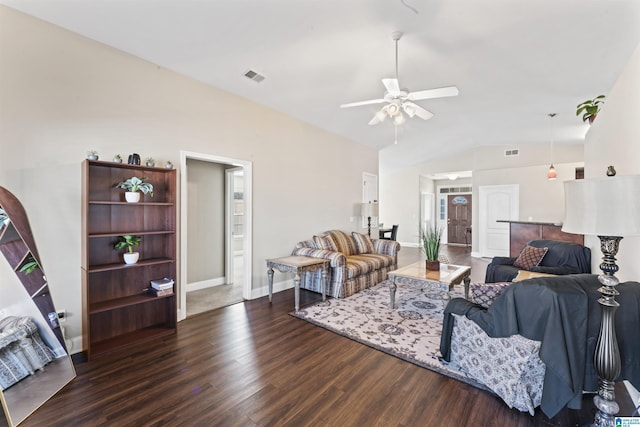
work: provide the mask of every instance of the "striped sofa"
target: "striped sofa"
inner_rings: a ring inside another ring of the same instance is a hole
[[[370,287],[386,279],[388,272],[397,269],[397,254],[400,249],[399,243],[395,241],[378,239],[371,239],[368,235],[355,232],[351,233],[338,230],[332,230],[316,235],[312,239],[297,243],[292,254],[326,259],[330,260],[330,274],[326,294],[337,298],[344,298]],[[322,292],[322,276],[320,271],[314,274],[308,274],[301,278],[301,287],[315,292]]]

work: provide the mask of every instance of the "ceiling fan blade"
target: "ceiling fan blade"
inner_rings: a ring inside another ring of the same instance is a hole
[[[423,120],[427,120],[431,118],[434,114],[420,106],[414,103],[410,102],[406,102],[402,104],[404,110],[410,117],[417,116],[423,119]]]
[[[381,80],[386,89],[388,93],[392,96],[396,95],[400,92],[399,83],[397,79],[393,78],[386,78]]]
[[[357,102],[349,103],[340,105],[340,108],[346,108],[360,106],[373,104],[377,104],[387,102],[383,99],[373,99],[375,100],[370,100]]]
[[[407,99],[412,101],[419,100],[436,98],[445,97],[456,96],[460,93],[456,86],[450,86],[441,88],[412,92],[408,94]]]

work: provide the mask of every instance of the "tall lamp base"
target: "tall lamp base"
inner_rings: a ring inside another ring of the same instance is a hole
[[[610,426],[614,427],[614,417],[619,411],[619,406],[615,399],[615,380],[619,377],[621,369],[621,362],[615,327],[615,312],[619,305],[614,298],[620,293],[614,288],[619,282],[615,275],[618,270],[615,257],[618,251],[620,241],[623,237],[599,236],[603,258],[599,267],[603,272],[598,279],[603,286],[598,289],[602,296],[598,301],[602,309],[602,316],[599,334],[594,357],[594,365],[600,380],[598,393],[594,398],[594,404],[598,410],[592,425],[598,427]]]
[[[368,219],[368,236],[371,237],[371,218],[373,217],[369,216]]]

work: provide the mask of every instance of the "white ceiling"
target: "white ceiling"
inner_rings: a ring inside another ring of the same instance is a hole
[[[575,116],[575,105],[589,98],[609,92],[640,39],[640,0],[193,0],[0,0],[9,6],[183,74],[267,106],[340,135],[380,149],[380,169],[382,174],[481,145],[504,145],[548,144],[552,136],[555,144],[582,143],[588,126]],[[401,85],[412,91],[455,85],[460,89],[460,96],[416,102],[436,114],[431,120],[411,119],[398,130],[398,145],[394,145],[394,126],[388,121],[373,127],[367,124],[380,105],[340,109],[339,104],[383,97],[382,78],[395,76],[395,46],[390,34],[397,29],[405,33],[399,44],[399,78]],[[242,75],[251,68],[267,77],[262,83],[255,83]],[[547,115],[551,112],[559,113],[552,121]]]

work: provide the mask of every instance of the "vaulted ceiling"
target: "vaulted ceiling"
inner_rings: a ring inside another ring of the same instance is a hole
[[[0,0],[6,5],[180,73],[251,100],[327,130],[381,150],[380,165],[382,174],[482,145],[548,144],[551,136],[557,144],[581,144],[588,127],[575,115],[576,105],[586,99],[608,93],[640,40],[640,0],[627,0],[261,0]],[[339,104],[383,97],[384,89],[380,79],[395,76],[395,45],[391,35],[396,29],[405,33],[399,43],[399,85],[412,91],[457,85],[460,96],[415,102],[436,115],[428,121],[415,117],[398,127],[396,145],[393,124],[388,120],[373,127],[367,124],[381,105],[369,105],[340,110]],[[243,76],[250,69],[266,77],[260,84]],[[547,115],[552,112],[558,114],[552,121]]]

